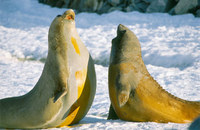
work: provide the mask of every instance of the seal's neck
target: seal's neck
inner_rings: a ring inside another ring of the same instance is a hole
[[[142,58],[141,54],[141,50],[140,48],[136,48],[132,46],[117,46],[113,44],[112,46],[110,58],[110,63],[112,64],[116,64],[124,62],[135,62],[139,60],[137,59],[142,59],[141,56]]]

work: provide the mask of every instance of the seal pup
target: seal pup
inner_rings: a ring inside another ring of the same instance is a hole
[[[109,93],[111,104],[108,119],[115,119],[119,118],[123,120],[131,121],[144,122],[157,122],[164,123],[168,122],[183,123],[191,122],[193,120],[200,114],[200,102],[188,101],[179,98],[172,95],[163,89],[152,77],[147,70],[142,58],[141,53],[141,49],[140,44],[135,34],[126,27],[119,24],[117,32],[117,37],[112,40],[112,45],[110,58],[109,73],[108,79],[109,85]]]
[[[0,102],[0,128],[43,128],[62,127],[76,123],[77,123],[85,116],[89,109],[93,101],[96,90],[96,76],[94,67],[94,63],[87,49],[82,42],[77,32],[75,25],[75,15],[74,11],[70,9],[62,15],[58,15],[52,22],[49,30],[48,39],[48,55],[44,67],[43,71],[40,78],[33,89],[29,92],[23,96],[1,99]]]

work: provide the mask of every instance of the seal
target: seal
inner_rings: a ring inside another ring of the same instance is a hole
[[[77,32],[75,25],[75,15],[74,11],[70,9],[62,15],[58,15],[52,22],[49,30],[48,39],[48,55],[41,76],[36,84],[32,90],[23,96],[7,98],[0,100],[0,128],[43,128],[62,127],[77,123],[85,116],[92,104],[96,90],[96,76],[94,67],[94,63],[87,49],[81,40]]]
[[[200,130],[200,117],[199,117],[195,119],[190,125],[188,129],[189,130]]]
[[[190,122],[194,119],[200,114],[200,102],[191,101],[187,101],[174,96],[169,93],[162,88],[152,77],[147,70],[142,58],[141,53],[141,49],[140,44],[135,34],[126,27],[119,24],[117,32],[117,37],[112,40],[112,45],[110,58],[109,73],[108,79],[109,85],[109,94],[111,102],[111,105],[108,117],[108,119],[120,119],[129,121],[146,122],[154,122],[165,123],[167,122],[184,123]]]

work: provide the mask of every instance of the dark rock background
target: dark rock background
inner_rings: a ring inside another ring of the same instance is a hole
[[[170,14],[175,15],[190,13],[194,14],[196,17],[200,17],[200,0],[37,0],[41,3],[47,4],[53,7],[66,8],[70,8],[74,9],[78,12],[95,12],[99,14],[106,13],[116,10],[125,11],[123,12],[137,11],[146,13],[161,12],[166,12]]]

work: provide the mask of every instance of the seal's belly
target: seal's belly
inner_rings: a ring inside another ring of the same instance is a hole
[[[91,100],[91,88],[89,76],[87,75],[87,71],[88,70],[84,69],[83,70],[75,72],[76,86],[77,99],[74,104],[70,107],[69,112],[67,115],[67,116],[60,125],[56,126],[58,127],[62,127],[70,125],[78,122],[84,117],[88,110],[90,106],[89,104],[89,100]]]

